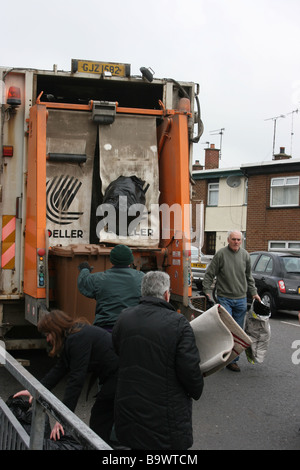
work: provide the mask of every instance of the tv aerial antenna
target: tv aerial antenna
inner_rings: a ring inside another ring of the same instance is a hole
[[[202,142],[201,145],[207,145],[207,148],[209,148],[210,144],[210,142],[208,141],[204,142]]]
[[[266,119],[264,121],[273,120],[274,124],[273,133],[273,147],[272,156],[274,156],[275,152],[275,148],[276,130],[276,124],[278,119],[281,118],[285,118],[286,116],[282,114],[281,115],[274,117]]]
[[[212,135],[220,135],[220,146],[219,159],[221,159],[222,149],[222,139],[225,129],[226,128],[222,128],[220,129],[214,130],[209,133]]]
[[[292,115],[291,120],[291,141],[290,154],[292,157],[292,148],[294,132],[293,133],[294,118],[294,114],[297,113],[298,113],[299,109],[296,109],[289,113],[286,114],[288,115]]]

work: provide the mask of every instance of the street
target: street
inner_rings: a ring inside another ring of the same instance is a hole
[[[239,364],[242,372],[238,373],[224,369],[206,378],[202,397],[193,406],[194,444],[191,450],[300,450],[300,401],[299,397],[300,373],[300,325],[296,315],[288,314],[281,314],[270,319],[271,329],[271,340],[267,355],[263,363],[253,365],[248,362],[244,353],[240,357]],[[42,377],[54,362],[46,356],[45,350],[14,352],[13,356],[24,359],[30,359],[29,371],[38,378]],[[0,366],[0,396],[4,401],[12,394],[20,390],[20,386],[8,373],[4,368]],[[75,413],[88,424],[90,410],[96,390],[92,390],[87,402],[85,401],[86,387],[82,393]],[[64,383],[60,383],[53,392],[61,399]]]

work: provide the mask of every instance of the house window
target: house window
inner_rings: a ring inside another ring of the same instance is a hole
[[[208,186],[208,205],[211,206],[216,206],[218,205],[219,187],[219,183],[209,183]]]
[[[271,181],[271,197],[270,203],[271,207],[297,206],[299,205],[299,177],[286,177],[284,178],[273,178]]]
[[[210,255],[214,255],[216,251],[216,232],[206,232],[206,254]]]
[[[241,232],[242,234],[242,246],[245,250],[246,248],[246,232]]]
[[[268,251],[289,251],[300,252],[300,241],[269,241],[268,244]]]
[[[245,182],[245,200],[244,204],[247,205],[248,201],[248,178]]]

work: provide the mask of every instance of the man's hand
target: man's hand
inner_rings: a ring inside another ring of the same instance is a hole
[[[90,266],[88,262],[86,261],[83,262],[78,265],[79,272],[80,271],[83,269],[87,269],[91,272],[93,270],[93,266]]]
[[[57,421],[54,426],[52,430],[50,435],[50,439],[53,439],[55,441],[60,439],[62,434],[63,437],[64,433],[64,430],[60,423]]]
[[[261,299],[259,295],[257,294],[253,296],[252,295],[252,300],[259,300],[257,301],[261,302]]]
[[[14,396],[13,394],[13,398],[15,398],[21,396],[27,396],[29,398],[29,402],[31,405],[33,398],[29,391],[27,390],[23,390],[19,392],[17,392]]]

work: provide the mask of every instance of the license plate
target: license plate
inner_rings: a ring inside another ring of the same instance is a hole
[[[191,266],[195,268],[206,268],[206,264],[200,263],[191,263]]]
[[[100,62],[85,60],[76,60],[72,59],[72,71],[75,72],[85,73],[100,74],[105,74],[103,73],[108,72],[113,76],[125,77],[130,75],[130,64],[112,63],[108,63]]]

